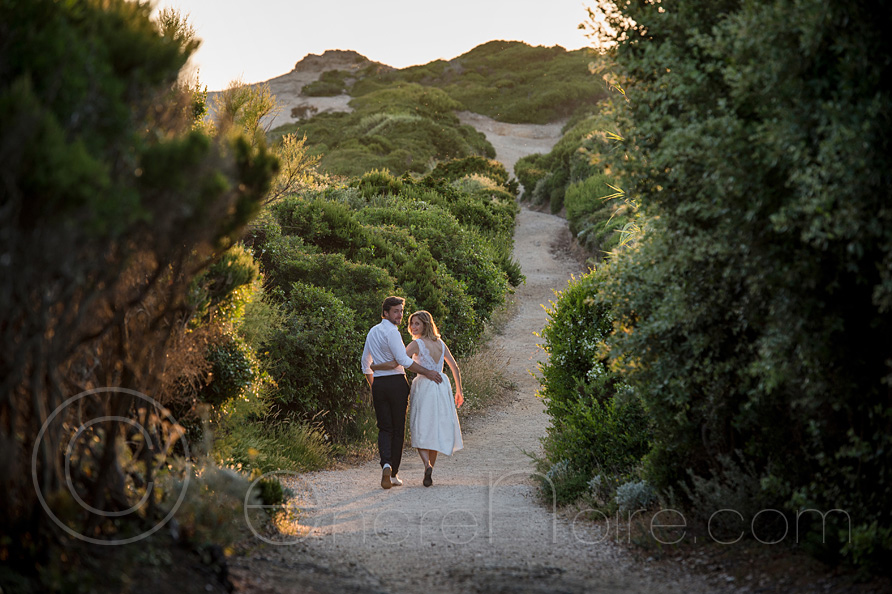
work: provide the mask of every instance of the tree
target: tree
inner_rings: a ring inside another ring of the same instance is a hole
[[[214,138],[203,133],[194,118],[204,112],[201,97],[177,82],[180,70],[198,44],[186,23],[170,13],[153,22],[149,3],[120,0],[58,2],[51,0],[3,0],[0,4],[0,248],[4,282],[0,286],[0,430],[3,474],[0,478],[0,532],[29,535],[39,546],[64,524],[83,538],[113,538],[124,527],[75,503],[73,498],[110,513],[129,509],[152,485],[154,456],[166,454],[179,429],[155,404],[165,405],[165,377],[171,375],[169,352],[188,329],[190,284],[237,238],[265,195],[277,165],[262,143],[236,135]],[[157,510],[152,496],[143,510],[126,518],[132,523],[151,522]],[[16,541],[3,556],[14,559],[31,553]],[[69,397],[94,392],[73,407]],[[55,512],[41,513],[38,496]]]

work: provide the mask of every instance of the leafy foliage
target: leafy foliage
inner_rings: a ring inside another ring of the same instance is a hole
[[[686,483],[689,475],[723,478],[729,457],[739,466],[756,468],[762,496],[793,514],[802,509],[841,509],[850,514],[852,537],[844,514],[826,518],[830,538],[816,545],[828,559],[838,554],[866,568],[883,569],[879,560],[889,553],[889,533],[880,528],[892,523],[890,380],[890,307],[892,291],[892,223],[887,203],[892,183],[889,173],[890,98],[883,65],[892,58],[876,14],[862,5],[797,2],[748,3],[688,1],[666,10],[655,3],[617,4],[611,23],[619,32],[616,58],[627,79],[626,159],[617,161],[626,191],[651,216],[651,227],[635,253],[619,262],[609,289],[616,305],[616,322],[629,330],[616,335],[615,355],[655,421],[655,448],[649,459],[649,476],[663,489]],[[823,523],[814,520],[807,528],[820,537]]]
[[[194,322],[193,316],[208,318],[232,301],[227,295],[246,280],[217,270],[196,282],[238,238],[248,220],[257,213],[278,165],[260,137],[237,128],[215,137],[193,119],[204,112],[200,90],[177,82],[180,69],[198,46],[192,31],[168,11],[153,22],[149,4],[123,1],[70,2],[8,0],[0,3],[0,176],[3,182],[0,252],[4,279],[0,293],[0,399],[2,472],[0,532],[22,536],[1,541],[0,556],[28,572],[51,559],[54,572],[67,573],[45,548],[66,541],[40,505],[35,483],[44,499],[55,502],[63,523],[79,533],[114,539],[160,519],[167,492],[149,498],[155,478],[184,429],[164,411],[189,399],[183,384],[200,383],[208,347],[223,334],[219,326]],[[89,506],[127,515],[123,517],[92,514]],[[89,505],[75,506],[69,490],[77,492]],[[62,405],[72,395],[83,395],[76,407]],[[152,393],[155,404],[135,396]]]
[[[285,318],[274,332],[265,331],[257,349],[266,353],[269,374],[278,386],[274,393],[280,411],[292,413],[303,420],[317,422],[337,440],[360,427],[362,409],[357,399],[365,382],[357,365],[365,332],[380,318],[380,304],[387,295],[398,294],[407,297],[407,310],[424,309],[431,312],[458,357],[471,352],[492,313],[512,285],[524,281],[515,261],[503,255],[510,252],[516,204],[506,190],[491,180],[495,193],[465,192],[433,177],[422,180],[394,177],[384,172],[372,172],[344,187],[335,187],[284,198],[271,206],[264,221],[252,232],[251,245],[264,270],[266,291],[274,311]],[[453,214],[467,208],[480,213],[479,227],[461,223]],[[507,178],[504,168],[488,163],[487,167]]]
[[[464,109],[510,123],[547,123],[569,117],[578,111],[596,104],[605,94],[589,75],[589,62],[596,57],[587,50],[567,51],[559,46],[548,47],[532,46],[517,41],[490,41],[448,62],[439,60],[424,65],[386,72],[359,80],[349,91],[354,96],[362,96],[390,85],[418,84],[441,89]]]
[[[307,147],[320,158],[319,167],[328,173],[346,176],[359,176],[375,169],[386,169],[399,176],[407,172],[424,173],[433,162],[477,155],[495,157],[495,151],[484,136],[469,126],[461,125],[453,112],[461,106],[439,89],[410,84],[385,88],[351,100],[352,113],[322,114],[298,123],[281,126],[271,132],[272,137],[293,133],[306,137]]]
[[[548,361],[540,366],[542,393],[552,423],[543,441],[545,458],[539,465],[563,464],[559,480],[542,486],[548,489],[554,486],[558,503],[572,502],[586,492],[593,477],[602,475],[610,478],[630,476],[649,449],[649,424],[640,401],[631,394],[621,377],[609,368],[605,342],[613,330],[610,305],[599,293],[599,285],[604,279],[604,273],[593,271],[572,282],[548,311],[549,319],[542,333]]]

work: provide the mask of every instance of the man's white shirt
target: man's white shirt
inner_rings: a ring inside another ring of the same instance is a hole
[[[400,374],[405,374],[405,368],[410,366],[414,362],[406,353],[402,337],[396,325],[386,319],[382,319],[381,323],[371,328],[366,339],[361,361],[364,375],[372,373],[377,377]],[[400,365],[392,369],[371,371],[372,363],[384,363],[395,359]]]

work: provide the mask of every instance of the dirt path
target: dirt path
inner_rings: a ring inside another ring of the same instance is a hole
[[[538,452],[549,421],[535,395],[538,384],[533,373],[544,354],[535,335],[547,321],[543,305],[554,297],[552,289],[564,287],[579,265],[553,244],[566,228],[564,219],[524,209],[518,217],[515,251],[528,281],[518,289],[516,313],[501,336],[494,339],[510,359],[506,372],[518,387],[513,402],[477,418],[465,435],[465,448],[451,457],[441,456],[436,467],[434,487],[422,487],[423,466],[415,453],[407,449],[400,474],[406,484],[386,491],[379,487],[380,468],[376,462],[345,470],[312,473],[285,481],[300,494],[308,512],[299,521],[305,532],[293,538],[290,546],[268,545],[234,564],[237,586],[244,592],[384,592],[389,591],[437,593],[478,592],[654,592],[711,592],[715,589],[694,576],[668,576],[664,570],[635,563],[622,549],[592,526],[562,518],[537,499],[530,477],[534,466],[529,454]]]
[[[564,122],[557,122],[543,125],[531,124],[511,124],[500,122],[485,116],[471,112],[456,112],[460,122],[471,126],[483,133],[496,150],[497,158],[506,168],[510,175],[514,174],[514,166],[517,160],[524,156],[535,153],[548,153],[561,136],[561,132]]]
[[[637,562],[597,527],[564,517],[538,499],[531,475],[535,469],[531,455],[539,454],[549,421],[537,396],[536,364],[546,355],[538,345],[538,333],[548,319],[544,307],[581,267],[563,248],[568,234],[565,219],[523,208],[517,219],[514,251],[527,280],[516,292],[515,314],[492,346],[502,351],[508,361],[505,372],[517,388],[512,401],[464,423],[464,450],[438,459],[432,488],[422,487],[423,465],[414,451],[406,449],[400,474],[405,486],[384,490],[379,486],[380,469],[376,461],[345,470],[318,472],[282,480],[297,493],[304,511],[289,545],[264,544],[232,563],[233,580],[240,592],[424,592],[428,594],[470,592],[679,592],[692,593],[720,591],[700,578]],[[521,155],[548,150],[560,136],[560,126],[505,125],[475,114],[461,114],[462,120],[484,132],[509,170]]]

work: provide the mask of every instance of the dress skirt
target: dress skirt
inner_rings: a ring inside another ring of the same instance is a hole
[[[411,444],[414,448],[434,450],[449,455],[463,448],[461,432],[450,381],[447,375],[441,372],[443,382],[438,384],[421,375],[416,376],[412,383],[410,399],[410,420]]]

